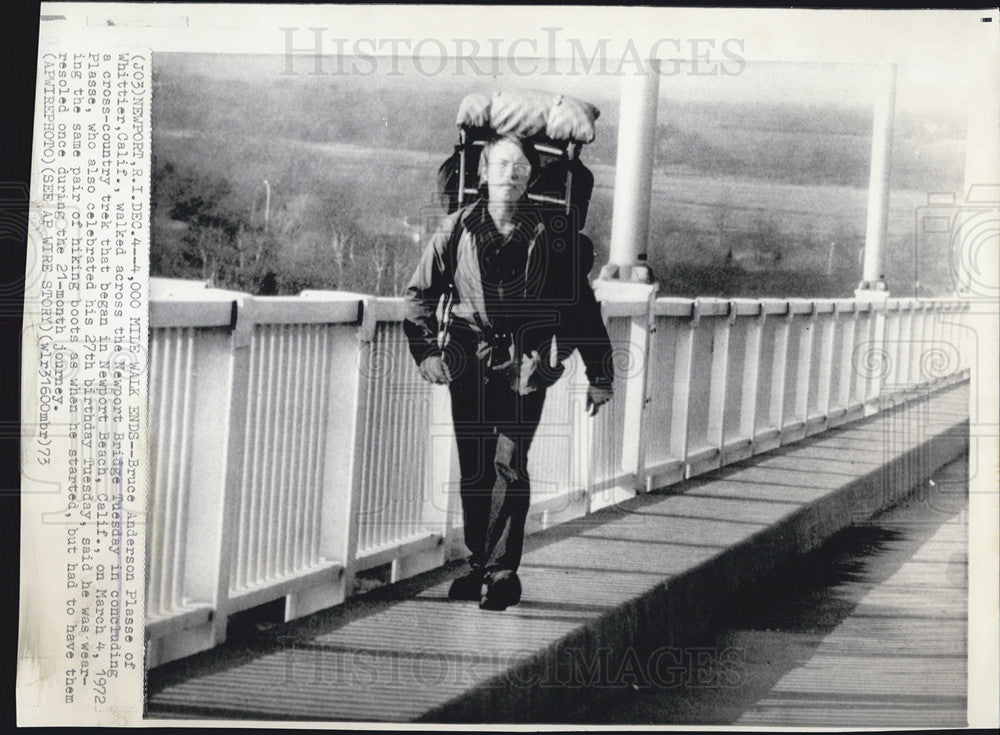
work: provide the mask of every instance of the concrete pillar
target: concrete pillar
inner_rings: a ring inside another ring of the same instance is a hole
[[[859,298],[874,295],[866,292],[886,292],[884,272],[884,254],[888,216],[893,128],[896,90],[896,63],[886,63],[880,70],[880,82],[875,105],[874,115],[866,234],[862,281],[855,294]]]
[[[648,60],[645,73],[628,74],[623,78],[621,98],[611,241],[609,262],[602,270],[600,279],[610,279],[649,282],[651,275],[645,263],[648,232],[651,188],[656,139],[656,122],[659,82],[658,60]]]

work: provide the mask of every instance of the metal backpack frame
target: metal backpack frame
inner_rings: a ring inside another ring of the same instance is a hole
[[[536,137],[525,140],[525,144],[532,145],[538,154],[553,156],[564,161],[566,168],[566,177],[561,198],[547,194],[529,191],[527,197],[533,201],[559,205],[563,206],[565,214],[570,214],[572,204],[573,169],[571,163],[577,160],[583,144],[572,140],[558,141],[543,137]],[[474,185],[469,186],[467,179],[471,169],[469,160],[474,149],[479,148],[480,152],[485,143],[488,131],[464,126],[460,126],[459,131],[458,207],[460,208],[480,192],[474,178]],[[479,161],[479,155],[475,155],[475,161]]]

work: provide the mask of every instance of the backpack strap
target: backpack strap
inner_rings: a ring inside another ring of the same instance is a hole
[[[444,254],[445,266],[448,279],[448,291],[451,296],[455,291],[455,274],[457,269],[458,257],[458,246],[464,229],[464,220],[466,213],[460,211],[446,245]]]
[[[447,284],[444,295],[443,313],[437,336],[438,347],[443,350],[449,342],[449,336],[448,332],[456,293],[455,276],[457,268],[458,246],[464,227],[464,213],[459,211],[456,221],[447,241],[443,254],[443,269],[446,275]]]

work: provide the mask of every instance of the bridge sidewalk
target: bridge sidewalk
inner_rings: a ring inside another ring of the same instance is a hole
[[[273,720],[488,722],[567,722],[579,717],[585,703],[641,671],[653,680],[677,667],[677,646],[710,626],[714,614],[741,595],[752,594],[757,580],[815,547],[837,531],[888,506],[968,447],[968,383],[964,383],[892,410],[625,503],[529,537],[520,572],[525,591],[522,603],[503,612],[481,612],[476,604],[447,600],[448,583],[461,571],[453,565],[353,599],[338,607],[148,672],[147,716],[158,718],[216,717]]]

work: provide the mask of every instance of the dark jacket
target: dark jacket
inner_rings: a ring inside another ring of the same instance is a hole
[[[438,342],[438,314],[442,296],[453,292],[450,334],[460,335],[459,344],[467,344],[467,332],[482,344],[495,341],[495,331],[514,333],[516,349],[525,356],[536,350],[547,364],[551,339],[555,335],[560,363],[579,350],[590,384],[609,385],[614,377],[611,345],[592,289],[587,278],[593,262],[593,243],[583,235],[559,234],[551,223],[559,221],[530,206],[519,213],[515,230],[528,241],[524,277],[518,284],[517,294],[499,301],[489,284],[484,285],[479,272],[477,232],[484,232],[479,223],[485,212],[485,200],[479,199],[443,219],[425,250],[405,292],[406,316],[404,327],[411,353],[419,365],[429,355],[442,354]]]

